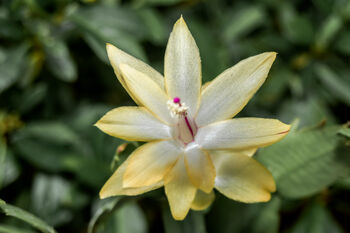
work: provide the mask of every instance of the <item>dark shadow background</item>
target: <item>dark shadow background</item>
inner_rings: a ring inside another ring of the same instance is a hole
[[[102,201],[98,200],[98,192],[112,172],[138,144],[130,143],[122,153],[117,154],[116,150],[124,141],[107,136],[92,125],[105,113],[115,107],[134,104],[117,80],[106,56],[105,43],[111,43],[146,62],[162,72],[165,48],[169,34],[175,21],[183,15],[199,47],[202,59],[203,83],[211,80],[223,71],[244,58],[266,51],[277,51],[278,55],[266,82],[239,116],[271,117],[289,123],[298,117],[300,129],[343,124],[349,120],[350,90],[350,3],[345,0],[239,0],[235,1],[215,0],[135,0],[131,1],[111,0],[1,0],[0,9],[0,198],[11,204],[18,206],[36,215],[60,232],[69,233],[88,232],[88,225],[95,226],[92,232],[109,233],[167,232],[264,233],[284,232],[299,233],[327,233],[350,232],[350,177],[344,173],[319,192],[298,198],[291,198],[277,192],[268,204],[245,204],[231,201],[217,193],[217,198],[211,208],[203,212],[191,212],[184,222],[176,222],[171,219],[163,189],[132,198],[118,198]],[[27,233],[36,231],[28,224],[0,214],[0,232],[11,233]],[[102,214],[95,225],[92,218],[98,209]],[[350,155],[346,149],[342,154]]]

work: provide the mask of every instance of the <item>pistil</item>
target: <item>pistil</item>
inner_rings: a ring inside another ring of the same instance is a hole
[[[175,134],[176,138],[186,145],[191,142],[194,141],[195,133],[196,135],[197,128],[194,121],[190,115],[189,117],[188,108],[185,103],[181,103],[181,101],[179,97],[175,97],[172,101],[168,101],[168,107],[171,113],[171,114],[175,120]]]

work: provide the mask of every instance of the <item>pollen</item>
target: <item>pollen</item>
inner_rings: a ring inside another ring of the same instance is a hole
[[[188,108],[186,104],[185,103],[181,103],[181,101],[179,97],[175,97],[173,100],[169,100],[167,103],[168,108],[170,111],[172,117],[176,117],[185,116],[187,115]]]

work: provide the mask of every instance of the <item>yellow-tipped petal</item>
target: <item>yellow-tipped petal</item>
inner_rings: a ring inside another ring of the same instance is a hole
[[[128,54],[116,47],[111,44],[107,43],[106,48],[109,60],[119,81],[133,99],[138,103],[136,99],[130,91],[125,82],[121,74],[120,65],[121,64],[126,64],[143,73],[147,76],[151,78],[163,91],[164,89],[164,79],[162,75],[157,71],[147,64],[140,60]],[[142,82],[142,77],[140,77],[140,82]]]
[[[134,151],[130,156],[129,160],[128,165],[124,174],[123,181],[123,187],[128,188],[132,188],[152,185],[162,180],[164,176],[168,171],[175,163],[179,157],[182,152],[178,147],[173,141],[159,141],[157,142],[151,142],[141,146]]]
[[[125,64],[121,64],[120,67],[126,84],[129,89],[138,101],[157,117],[163,121],[167,123],[172,122],[172,119],[169,112],[167,105],[168,98],[165,92],[151,79],[143,73],[140,72]]]
[[[194,143],[187,145],[185,152],[185,164],[188,175],[193,185],[207,193],[211,192],[214,186],[215,178],[215,168],[208,153],[201,150],[197,144]]]
[[[268,52],[245,59],[234,66],[226,70],[211,82],[203,91],[201,95],[201,103],[196,118],[196,122],[200,127],[218,121],[229,119],[236,115],[247,103],[264,82],[267,76],[271,66],[277,54],[273,52]]]
[[[192,184],[187,174],[184,162],[184,157],[181,155],[179,159],[173,168],[168,172],[164,178],[165,191],[170,207],[172,215],[175,220],[183,220],[186,216],[191,206],[195,196],[196,192],[196,188]]]
[[[201,76],[201,62],[198,48],[182,16],[176,23],[171,34],[166,48],[164,70],[165,82],[166,90],[170,98],[178,97],[189,107],[189,111],[192,116],[196,113],[200,100]]]
[[[132,196],[141,194],[161,187],[162,185],[163,187],[163,182],[161,181],[155,184],[138,188],[123,188],[123,175],[124,175],[130,156],[123,164],[118,167],[118,168],[114,173],[107,181],[102,188],[99,195],[101,199],[111,197],[111,196],[124,195]]]
[[[212,203],[215,199],[215,195],[214,191],[209,192],[211,193],[206,193],[200,190],[197,190],[195,198],[193,202],[192,201],[191,209],[196,210],[198,211],[207,209]]]
[[[265,167],[255,160],[243,154],[226,151],[215,151],[210,154],[215,166],[217,174],[215,181],[215,188],[220,192],[229,198],[242,202],[250,203],[255,202],[265,202],[270,200],[271,195],[270,193],[276,190],[275,182],[270,172]]]
[[[238,118],[214,123],[199,129],[196,136],[196,142],[205,149],[232,149],[236,150],[249,149],[266,146],[274,143],[286,136],[291,126],[274,119],[252,118]]]
[[[142,107],[120,107],[110,111],[106,114],[95,124],[99,129],[108,134],[115,137],[130,141],[149,141],[159,139],[167,139],[171,137],[170,128],[169,126],[164,124],[153,116],[146,108]]]

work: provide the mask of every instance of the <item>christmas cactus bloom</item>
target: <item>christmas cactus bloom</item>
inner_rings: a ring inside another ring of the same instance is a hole
[[[275,190],[275,182],[270,172],[262,165],[251,157],[258,148],[270,145],[282,139],[288,133],[290,126],[274,119],[252,118],[231,119],[239,113],[263,83],[276,56],[275,52],[266,52],[246,59],[225,71],[208,84],[201,86],[201,62],[198,48],[182,16],[176,23],[170,36],[165,53],[164,76],[146,64],[110,44],[106,45],[109,59],[120,82],[134,100],[139,106],[120,107],[112,110],[102,117],[96,124],[98,128],[109,135],[130,141],[140,141],[147,142],[135,150],[107,181],[100,193],[101,198],[119,195],[138,195],[164,186],[173,217],[177,220],[183,220],[190,209],[199,210],[207,208],[214,199],[214,188],[227,197],[234,200],[248,203],[268,201]]]

